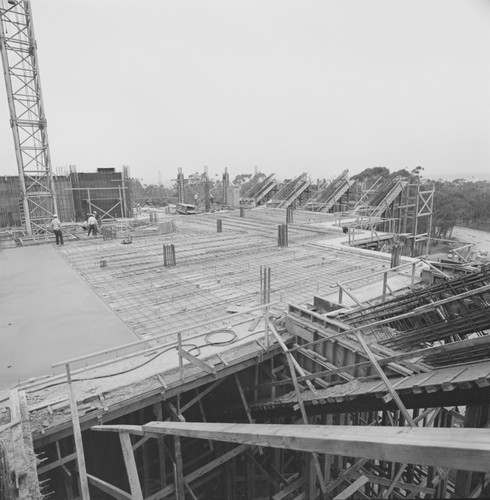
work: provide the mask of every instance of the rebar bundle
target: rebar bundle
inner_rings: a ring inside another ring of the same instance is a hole
[[[173,244],[164,244],[163,247],[163,251],[164,267],[168,267],[177,265],[176,264],[175,251],[175,245]]]
[[[341,320],[354,326],[366,325],[368,329],[370,324],[393,317],[393,321],[387,324],[396,331],[390,338],[384,339],[380,343],[399,349],[405,349],[423,346],[438,341],[448,341],[461,340],[474,333],[480,334],[490,328],[490,265],[486,264],[473,273],[457,277],[452,279],[373,306],[358,309],[342,316]],[[420,314],[407,317],[397,317],[420,307],[424,307]]]

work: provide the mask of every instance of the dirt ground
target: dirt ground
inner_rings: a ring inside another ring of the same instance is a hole
[[[477,249],[481,252],[488,252],[488,256],[490,256],[490,232],[480,230],[457,226],[453,230],[452,235],[455,239],[464,243],[474,243]]]

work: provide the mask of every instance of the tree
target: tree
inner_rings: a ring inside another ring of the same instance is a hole
[[[250,181],[251,177],[252,179],[252,174],[240,174],[236,176],[233,182],[234,185],[236,186],[240,186],[246,182]]]
[[[257,172],[252,178],[251,174],[248,181],[246,181],[240,185],[240,194],[243,195],[248,191],[254,186],[260,182],[262,182],[267,176],[261,172]]]

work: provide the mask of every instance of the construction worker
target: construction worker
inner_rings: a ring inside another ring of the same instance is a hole
[[[52,228],[53,228],[56,239],[56,245],[62,245],[64,244],[63,240],[63,236],[61,227],[61,223],[59,219],[58,218],[57,214],[53,214],[53,219],[51,223]]]
[[[90,235],[93,231],[94,236],[97,236],[97,229],[98,231],[97,225],[97,221],[94,215],[92,214],[90,214],[87,220],[88,229],[88,233],[87,236],[91,236]]]

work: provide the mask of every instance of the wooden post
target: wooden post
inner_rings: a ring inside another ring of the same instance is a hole
[[[182,382],[184,378],[183,371],[183,362],[182,355],[181,357],[180,353],[182,350],[182,333],[178,331],[177,338],[178,343],[179,363],[179,371],[180,379]]]
[[[166,462],[164,440],[164,436],[159,436],[157,440],[158,451],[159,463],[159,469],[160,479],[162,486],[166,487]],[[163,421],[163,414],[162,407],[160,402],[155,404],[155,411],[156,417],[158,421]]]
[[[269,307],[268,305],[265,309],[264,319],[265,341],[266,349],[269,350],[269,345],[270,347],[269,340]]]
[[[356,330],[355,334],[357,339],[362,346],[373,366],[376,370],[387,388],[398,407],[411,427],[417,427],[413,420],[409,413],[384,372],[381,367],[378,363],[371,350],[365,341],[362,335],[363,334]]]
[[[143,500],[143,496],[139,479],[136,464],[132,447],[131,443],[130,434],[126,432],[121,432],[119,436],[129,482],[130,486],[131,494],[132,498],[136,500]]]
[[[65,364],[69,393],[69,398],[72,421],[78,467],[80,482],[80,491],[82,500],[90,500],[89,488],[85,462],[82,437],[77,405],[76,398],[72,384],[69,362]]]
[[[183,468],[181,449],[181,442],[179,436],[174,436],[175,465],[174,474],[175,472],[176,492],[176,500],[185,500],[185,498]]]
[[[89,210],[89,213],[92,213],[92,208],[90,194],[90,189],[91,188],[87,187],[87,198]]]

